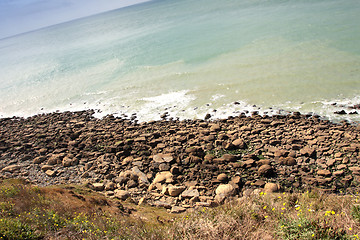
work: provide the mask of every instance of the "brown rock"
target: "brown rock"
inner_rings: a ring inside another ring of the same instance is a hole
[[[305,184],[312,185],[316,185],[317,183],[317,179],[312,177],[303,177],[302,180]]]
[[[316,158],[316,150],[307,146],[305,147],[300,150],[300,154],[303,154],[301,155],[306,156],[312,158]]]
[[[118,190],[120,189],[114,191],[114,196],[119,199],[124,201],[125,200],[130,197],[130,193],[129,192],[124,190]]]
[[[217,196],[218,195],[222,196],[227,197],[235,195],[236,192],[234,187],[230,184],[220,184],[217,188],[215,192]]]
[[[242,180],[240,176],[234,176],[231,181],[233,184],[241,186],[240,185],[242,184]]]
[[[329,170],[319,169],[317,172],[318,175],[328,177],[326,176],[331,176],[332,175],[330,171]]]
[[[161,194],[164,195],[169,195],[169,190],[168,192],[169,188],[165,185],[163,185],[162,188]]]
[[[200,198],[198,197],[194,197],[190,199],[189,202],[191,204],[195,204],[195,203],[200,201]]]
[[[329,159],[328,161],[327,159],[326,165],[330,167],[334,166],[334,165],[336,161],[335,159]]]
[[[302,146],[299,144],[293,144],[292,146],[292,150],[300,150]]]
[[[62,161],[63,166],[66,167],[72,166],[77,164],[78,162],[78,160],[76,158],[74,159],[68,157],[64,157]]]
[[[169,165],[165,163],[161,163],[159,166],[159,170],[162,171],[167,171],[171,168],[170,167]]]
[[[138,182],[132,179],[130,179],[126,184],[127,188],[134,188],[138,186]]]
[[[40,156],[33,159],[33,161],[34,164],[39,164],[45,161],[46,159],[46,157],[42,156]]]
[[[182,192],[181,196],[184,198],[188,198],[199,197],[200,195],[197,189],[188,189],[190,190],[186,190]]]
[[[224,182],[228,180],[228,178],[227,174],[223,173],[221,175],[220,173],[217,177],[217,180],[221,182]]]
[[[339,170],[346,169],[347,167],[347,165],[343,164],[340,164],[335,168]]]
[[[15,165],[10,165],[6,167],[5,166],[2,170],[2,172],[8,172],[12,173],[18,170],[20,170],[21,166],[19,165],[13,164]]]
[[[262,160],[257,161],[257,165],[259,166],[264,165],[270,165],[270,160],[266,159],[262,159]]]
[[[171,172],[165,171],[166,172],[161,172],[156,175],[153,181],[153,184],[160,183],[164,183],[164,182],[168,183],[172,183],[173,179],[173,176]]]
[[[47,162],[47,165],[55,165],[62,162],[62,158],[60,154],[58,154],[54,155],[50,156],[50,157]]]
[[[229,162],[233,162],[237,161],[237,156],[235,155],[228,154],[224,154],[222,157],[222,159],[225,159],[223,160]]]
[[[344,170],[339,170],[332,173],[334,174],[332,175],[336,176],[340,176],[344,174]]]
[[[204,120],[207,120],[211,118],[211,113],[210,115],[209,113],[205,115]]]
[[[44,165],[41,167],[42,171],[47,172],[45,171],[49,170],[53,169],[53,166],[51,165]]]
[[[154,204],[154,206],[161,208],[171,209],[170,208],[172,207],[170,203],[163,201],[155,201]]]
[[[286,157],[287,153],[285,150],[282,150],[278,149],[274,151],[274,156],[277,157]]]
[[[221,204],[225,201],[226,197],[225,195],[216,195],[215,197],[215,201],[219,204]]]
[[[355,147],[345,147],[343,148],[345,152],[356,152],[357,150],[357,148]]]
[[[255,181],[252,185],[259,187],[263,187],[266,183],[266,182],[260,179],[260,180]]]
[[[48,176],[52,177],[56,176],[56,171],[51,170],[47,170],[46,172],[45,170],[45,174]]]
[[[170,211],[170,213],[172,213],[176,214],[181,213],[186,211],[186,208],[181,207],[177,206],[173,206]]]
[[[258,174],[261,176],[263,176],[267,177],[273,175],[274,171],[274,169],[269,165],[262,165],[258,170]]]
[[[173,161],[173,158],[171,154],[163,154],[161,153],[153,156],[153,161],[159,163],[169,163]]]
[[[145,197],[143,197],[139,200],[138,205],[141,206],[148,204],[147,203],[147,201]]]
[[[210,126],[210,131],[215,132],[220,131],[221,128],[219,124],[213,124],[211,125]]]
[[[124,158],[122,162],[122,165],[126,165],[134,161],[134,158],[131,156]]]
[[[212,161],[215,157],[215,156],[211,154],[207,154],[206,156],[205,154],[204,161],[208,162],[212,162]]]
[[[277,192],[280,190],[280,186],[278,184],[274,183],[266,183],[264,187],[264,192],[270,193]]]
[[[173,197],[176,197],[182,193],[186,188],[185,186],[171,186],[173,187],[169,187],[168,190],[169,195]]]
[[[284,165],[290,166],[294,166],[298,163],[297,162],[293,157],[286,157],[284,160]]]
[[[255,160],[251,159],[247,160],[243,162],[245,168],[249,168],[253,166],[255,162]]]
[[[147,176],[142,171],[138,170],[140,169],[136,166],[132,168],[132,171],[133,175],[137,176],[137,181],[138,179],[139,184],[145,185],[149,185],[150,183]]]
[[[146,140],[146,138],[144,137],[137,137],[139,138],[135,138],[134,141],[137,142],[145,142]]]
[[[232,144],[233,146],[239,149],[245,149],[246,147],[246,146],[245,142],[241,139],[237,139],[233,141]]]
[[[104,183],[93,183],[92,186],[93,189],[97,191],[101,191],[104,190],[105,186],[104,187]]]
[[[170,170],[170,172],[174,175],[179,175],[180,173],[180,168],[177,166],[173,166]]]
[[[360,175],[360,167],[356,166],[352,167],[349,167],[349,170],[353,172],[352,173],[356,175]]]
[[[105,184],[105,190],[110,191],[108,190],[112,191],[116,189],[116,184],[112,182],[109,182]]]

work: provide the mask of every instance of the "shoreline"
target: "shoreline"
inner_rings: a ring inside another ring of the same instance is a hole
[[[295,114],[299,114],[308,118],[314,117],[337,124],[342,124],[344,121],[354,125],[360,125],[360,119],[358,119],[360,111],[360,104],[350,103],[332,102],[322,103],[327,106],[328,113],[312,111],[308,112],[299,110],[298,108],[290,109],[278,107],[262,107],[254,104],[250,104],[240,101],[230,102],[216,108],[212,108],[210,102],[204,105],[186,109],[175,105],[171,106],[164,106],[164,108],[149,109],[145,112],[141,109],[131,109],[130,106],[122,105],[119,110],[115,111],[110,109],[106,109],[98,108],[100,106],[74,107],[71,102],[68,108],[46,110],[42,108],[38,111],[30,113],[0,114],[0,119],[24,119],[57,113],[78,112],[93,112],[94,118],[101,119],[111,115],[117,118],[139,122],[139,123],[153,121],[170,120],[193,120],[202,119],[212,121],[216,121],[232,117],[243,116],[250,117],[253,115],[259,115],[265,117],[271,117],[280,115],[285,116]]]
[[[360,126],[347,123],[336,124],[318,117],[296,113],[289,115],[262,116],[258,115],[232,117],[216,120],[164,120],[139,123],[109,115],[101,119],[95,118],[91,109],[86,111],[54,113],[38,115],[27,118],[0,118],[0,178],[22,178],[39,185],[70,184],[85,184],[107,195],[123,199],[130,198],[137,202],[146,201],[152,205],[166,207],[177,206],[186,208],[200,205],[211,206],[221,203],[227,199],[239,197],[247,191],[258,189],[269,191],[303,191],[310,188],[317,188],[336,193],[357,191],[360,180],[360,167],[358,163],[360,159]]]

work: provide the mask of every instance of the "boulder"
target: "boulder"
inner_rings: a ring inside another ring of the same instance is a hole
[[[223,173],[222,173],[217,176],[217,180],[221,182],[224,182],[228,180],[228,178],[227,174]]]
[[[119,199],[124,201],[125,200],[130,197],[130,193],[128,191],[124,190],[122,190],[118,189],[114,191],[114,196]]]
[[[127,157],[122,160],[122,165],[126,165],[133,162],[134,160],[135,159],[131,156]]]
[[[210,130],[211,132],[215,132],[220,131],[221,128],[219,124],[211,124],[210,126]]]
[[[164,183],[164,182],[168,183],[172,183],[173,181],[173,176],[171,172],[167,171],[163,172],[156,173],[158,174],[156,175],[153,181],[153,184],[160,183]]]
[[[264,187],[264,192],[270,193],[277,192],[281,189],[280,188],[279,184],[273,183],[266,183]]]
[[[63,166],[66,167],[72,166],[77,164],[78,162],[79,161],[75,158],[64,157],[62,161]]]
[[[167,154],[163,154],[161,153],[153,156],[153,161],[157,163],[170,163],[175,159],[171,156],[173,155]]]
[[[48,176],[52,177],[56,176],[56,171],[51,170],[47,170],[46,172],[45,170],[45,174]]]
[[[176,197],[182,193],[186,188],[185,186],[172,186],[168,188],[168,192],[170,196],[175,197]]]
[[[53,169],[53,166],[51,165],[43,165],[41,168],[42,171],[47,172],[45,171],[49,170]]]
[[[20,169],[21,167],[20,165],[14,164],[15,165],[10,165],[6,167],[5,167],[1,170],[4,172],[8,172],[12,173]]]
[[[200,196],[200,195],[197,189],[188,189],[190,190],[186,190],[182,192],[181,196],[184,198],[191,198]]]
[[[307,146],[305,147],[300,150],[300,154],[304,156],[312,158],[316,158],[316,150]]]
[[[109,191],[110,190],[111,191],[115,189],[116,189],[116,184],[112,182],[107,182],[105,185],[105,190]]]
[[[60,154],[57,154],[50,156],[47,162],[47,165],[55,165],[62,162],[62,158]]]
[[[181,213],[186,211],[186,208],[181,207],[177,206],[172,206],[171,211],[170,209],[170,213],[175,213],[176,214]]]
[[[317,172],[318,175],[328,177],[326,176],[331,176],[332,175],[330,171],[329,170],[319,169]]]
[[[179,175],[180,173],[180,168],[177,166],[173,166],[170,170],[170,172],[174,175]]]
[[[152,204],[157,207],[162,208],[170,209],[172,207],[170,203],[163,201],[156,201]]]
[[[360,175],[360,167],[356,166],[352,166],[354,167],[349,167],[349,170],[355,175]]]
[[[292,157],[285,157],[287,158],[281,157],[279,161],[280,164],[283,165],[289,166],[293,166],[297,164],[297,161]]]
[[[45,161],[47,159],[43,156],[41,156],[34,158],[33,161],[34,164],[39,164]]]
[[[101,191],[104,190],[105,186],[104,187],[104,183],[93,183],[92,186],[93,189],[97,191]]]
[[[136,166],[132,168],[132,173],[138,177],[138,180],[140,184],[149,185],[150,183],[146,175],[146,174],[139,170],[140,169]]]
[[[269,165],[263,165],[261,166],[260,166],[258,170],[258,174],[261,176],[263,176],[267,177],[273,175],[274,171],[272,167]]]
[[[236,155],[228,154],[224,154],[222,157],[222,159],[225,159],[223,160],[229,162],[233,162],[237,161],[237,157]]]
[[[239,149],[245,149],[246,147],[246,146],[245,142],[241,139],[237,139],[233,141],[232,144],[233,146]]]
[[[215,193],[217,194],[215,195],[222,195],[226,197],[232,196],[235,195],[236,192],[234,187],[230,184],[220,184],[216,189]]]

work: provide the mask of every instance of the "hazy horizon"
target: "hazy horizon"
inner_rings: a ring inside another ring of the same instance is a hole
[[[145,2],[150,0],[124,0],[120,1],[112,0],[104,0],[100,2],[96,0],[57,0],[53,1],[37,0],[4,0],[0,2],[0,39],[9,37],[28,32],[77,19],[86,17],[117,9]]]

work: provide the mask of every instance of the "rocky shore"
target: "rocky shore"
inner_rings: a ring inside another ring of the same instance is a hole
[[[347,123],[335,124],[325,120],[321,120],[316,116],[306,116],[296,113],[290,115],[266,116],[254,115],[250,117],[242,116],[213,121],[206,120],[158,121],[139,123],[109,115],[101,119],[94,118],[92,111],[43,114],[27,118],[15,118],[0,119],[0,178],[23,178],[40,185],[84,183],[95,190],[122,200],[129,199],[138,204],[147,203],[151,205],[168,208],[173,212],[181,212],[189,208],[199,206],[215,206],[227,199],[240,197],[256,189],[263,191],[301,191],[311,188],[319,188],[332,192],[357,191],[360,181],[360,126]]]

